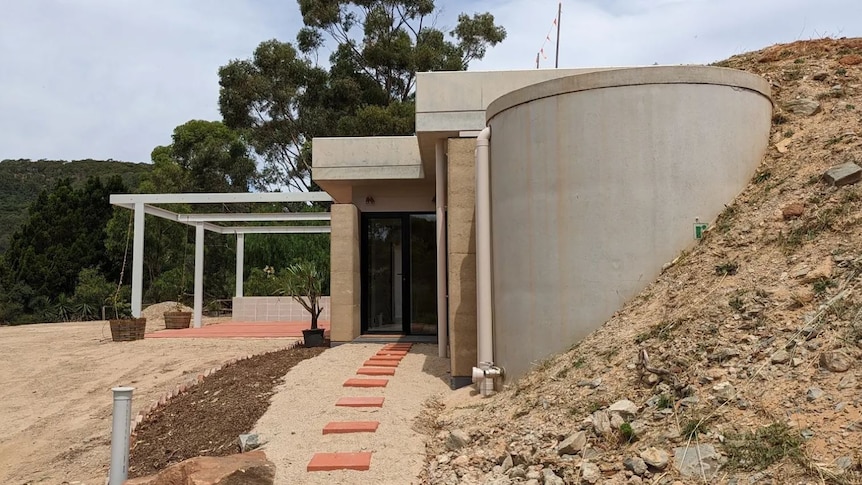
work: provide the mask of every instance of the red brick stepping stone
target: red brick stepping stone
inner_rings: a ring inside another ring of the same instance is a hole
[[[341,407],[382,407],[384,402],[384,397],[345,397],[338,400],[335,405]]]
[[[370,467],[372,452],[356,452],[354,453],[316,453],[308,464],[307,467],[307,472],[341,470],[350,470],[367,471]]]
[[[395,355],[383,355],[377,354],[373,356],[370,358],[377,360],[399,361],[400,362],[403,358],[403,356]]]
[[[405,356],[409,353],[408,351],[392,350],[381,350],[376,353],[376,355],[384,355],[401,356]]]
[[[391,376],[395,375],[395,368],[373,367],[361,367],[356,373],[360,375],[383,376]]]
[[[368,360],[363,363],[363,366],[368,366],[389,367],[397,367],[399,363],[398,361],[382,360],[372,358],[372,359]]]
[[[373,379],[355,378],[351,378],[344,382],[343,387],[373,388],[380,387],[385,387],[388,383],[388,379]]]
[[[323,434],[359,433],[360,432],[375,432],[379,426],[379,422],[375,421],[348,421],[344,422],[329,422],[323,429]]]

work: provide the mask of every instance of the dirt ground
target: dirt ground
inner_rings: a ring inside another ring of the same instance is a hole
[[[259,418],[265,413],[270,404],[270,398],[291,368],[303,360],[317,356],[326,349],[298,347],[291,349],[263,354],[226,366],[149,416],[136,430],[136,439],[130,454],[129,478],[151,475],[173,464],[198,456],[225,456],[241,452],[237,438],[241,434],[250,432]]]
[[[0,446],[0,483],[13,485],[30,484],[50,485],[76,481],[86,485],[104,483],[109,463],[112,395],[110,389],[119,385],[134,386],[133,415],[154,402],[162,395],[201,372],[237,357],[281,349],[292,343],[291,339],[148,339],[134,342],[111,342],[107,322],[84,322],[0,327]],[[158,321],[148,320],[148,332],[158,327]]]

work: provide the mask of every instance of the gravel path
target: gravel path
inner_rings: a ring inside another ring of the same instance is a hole
[[[425,401],[433,396],[445,397],[451,392],[445,379],[448,361],[437,357],[436,345],[415,344],[397,368],[395,376],[390,376],[387,387],[380,389],[345,388],[342,383],[349,378],[362,377],[355,374],[365,361],[382,348],[383,344],[346,344],[329,350],[316,358],[299,363],[285,377],[285,381],[273,398],[271,407],[257,423],[256,430],[270,441],[265,447],[267,457],[277,465],[276,484],[405,484],[418,483],[417,477],[425,460],[425,441],[428,437],[413,430],[412,426]],[[307,464],[316,452],[353,452],[372,451],[370,471],[305,472]],[[322,435],[322,429],[329,421],[359,421],[375,420],[381,423],[376,433]],[[356,409],[336,407],[335,403],[340,397],[385,396],[383,408]]]

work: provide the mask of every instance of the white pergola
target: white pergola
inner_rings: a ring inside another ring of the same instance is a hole
[[[131,308],[133,316],[140,317],[142,305],[145,214],[151,215],[195,227],[194,303],[193,324],[196,328],[201,326],[203,301],[204,231],[235,235],[237,239],[236,272],[236,283],[235,296],[243,297],[244,234],[294,234],[331,233],[331,226],[266,225],[250,225],[250,223],[279,222],[331,221],[331,216],[329,212],[236,213],[182,214],[161,208],[155,204],[225,204],[258,203],[332,202],[331,196],[324,192],[289,193],[193,193],[171,194],[114,194],[110,196],[110,204],[134,210],[134,233],[132,257]],[[244,223],[247,225],[232,225],[235,223]]]

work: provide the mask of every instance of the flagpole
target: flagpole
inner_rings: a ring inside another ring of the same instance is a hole
[[[556,41],[556,51],[555,68],[559,68],[559,52],[560,34],[561,12],[562,0],[558,4],[557,30]]]

